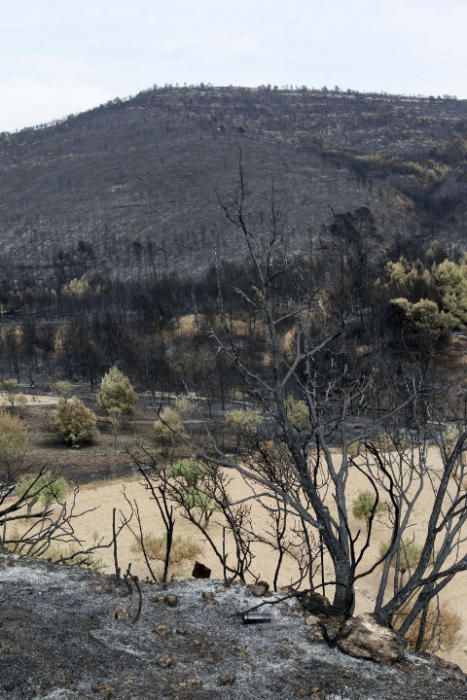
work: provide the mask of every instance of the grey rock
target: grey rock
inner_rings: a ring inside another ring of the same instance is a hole
[[[247,588],[253,596],[258,597],[262,597],[266,595],[269,591],[269,584],[265,581],[259,581],[254,584],[252,584]]]
[[[394,662],[399,661],[405,656],[405,643],[397,634],[390,629],[378,623],[372,615],[367,613],[348,620],[341,629],[337,641],[338,648],[345,653],[353,657],[368,659],[378,662]]]
[[[168,607],[173,608],[177,607],[179,602],[178,596],[174,594],[167,594],[164,598],[164,602]]]

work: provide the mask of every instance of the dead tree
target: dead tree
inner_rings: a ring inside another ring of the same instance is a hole
[[[451,454],[444,454],[441,438],[437,439],[443,455],[443,472],[436,486],[436,493],[420,560],[406,583],[387,600],[384,581],[393,556],[400,556],[403,531],[409,525],[410,505],[403,509],[402,474],[388,460],[375,438],[402,426],[409,406],[425,430],[419,432],[422,448],[428,442],[426,386],[422,380],[403,383],[394,390],[398,379],[383,385],[376,357],[370,363],[356,359],[350,367],[346,350],[346,324],[345,313],[337,318],[330,313],[326,301],[326,286],[307,277],[307,264],[298,265],[288,253],[283,201],[272,199],[268,230],[254,229],[248,205],[248,191],[241,167],[237,194],[228,202],[220,201],[227,219],[243,237],[252,280],[249,288],[236,290],[245,306],[245,316],[252,315],[262,327],[266,349],[264,367],[252,366],[246,353],[231,331],[232,323],[222,304],[222,289],[219,290],[219,315],[222,321],[210,332],[219,349],[236,368],[251,402],[260,407],[267,430],[256,437],[256,449],[269,440],[279,458],[265,464],[255,459],[255,450],[251,449],[249,458],[225,454],[213,441],[211,448],[192,445],[196,455],[208,464],[236,472],[256,487],[260,498],[280,500],[316,533],[334,573],[323,585],[333,589],[332,611],[349,616],[354,610],[355,582],[382,568],[382,592],[378,597],[376,611],[382,619],[390,623],[396,611],[418,590],[418,598],[401,631],[408,626],[429,599],[438,593],[459,572],[467,569],[467,556],[458,555],[466,516],[465,495],[460,486],[451,489],[453,469],[465,445],[465,433],[460,438]],[[354,531],[349,514],[348,480],[355,470],[361,474],[375,494],[375,504],[364,531]],[[370,562],[368,556],[378,504],[382,496],[391,505],[392,521],[387,550]],[[358,437],[369,457],[359,461],[350,456],[349,447],[356,438],[351,426],[357,407],[360,423]],[[290,410],[290,396],[299,403],[305,417],[300,425]],[[423,469],[429,478],[430,466],[425,460]],[[284,342],[288,330],[289,343]]]
[[[133,516],[132,510],[127,514],[120,512],[120,521],[113,529],[112,536],[108,539],[102,536],[92,545],[86,544],[76,533],[77,520],[95,510],[89,508],[80,511],[78,501],[79,487],[75,486],[70,497],[62,500],[56,498],[45,508],[36,507],[41,494],[54,485],[54,477],[45,480],[41,477],[49,473],[44,467],[19,495],[15,495],[15,484],[0,483],[0,548],[21,557],[34,557],[52,560],[56,563],[72,566],[94,566],[94,556],[99,550],[115,548],[119,535],[129,524]]]

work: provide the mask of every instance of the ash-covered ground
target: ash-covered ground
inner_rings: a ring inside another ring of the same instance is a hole
[[[203,700],[219,699],[253,700],[307,698],[315,700],[442,700],[467,697],[467,682],[460,672],[412,656],[392,667],[355,659],[312,639],[310,628],[304,624],[304,614],[296,601],[283,602],[261,609],[271,615],[271,622],[259,625],[244,625],[238,613],[261,602],[240,585],[226,590],[216,581],[192,580],[170,585],[167,591],[156,585],[142,585],[143,605],[140,619],[134,621],[139,596],[129,594],[126,586],[117,586],[111,578],[80,570],[54,566],[44,562],[19,560],[0,554],[0,698],[15,700],[72,700],[84,698],[151,699],[165,698]],[[177,596],[177,607],[169,607],[164,599],[167,593]]]

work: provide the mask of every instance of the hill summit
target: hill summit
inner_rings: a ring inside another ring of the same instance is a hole
[[[175,270],[192,274],[206,270],[214,259],[239,260],[245,253],[218,203],[238,188],[240,160],[247,185],[250,213],[257,229],[267,229],[272,197],[282,197],[291,252],[307,251],[336,213],[368,207],[384,240],[400,235],[457,245],[465,239],[467,222],[467,101],[451,99],[418,98],[346,92],[198,86],[154,88],[127,100],[118,100],[50,125],[0,135],[0,229],[2,274],[7,277],[47,278],[59,267],[67,278],[94,271],[125,277],[156,275]]]

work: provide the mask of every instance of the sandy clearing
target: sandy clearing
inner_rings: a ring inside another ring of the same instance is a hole
[[[25,406],[33,406],[54,407],[58,405],[59,397],[51,395],[32,395],[19,393],[15,395],[15,401],[17,405],[21,404]],[[7,407],[11,405],[8,396],[7,392],[0,392],[0,407]]]

